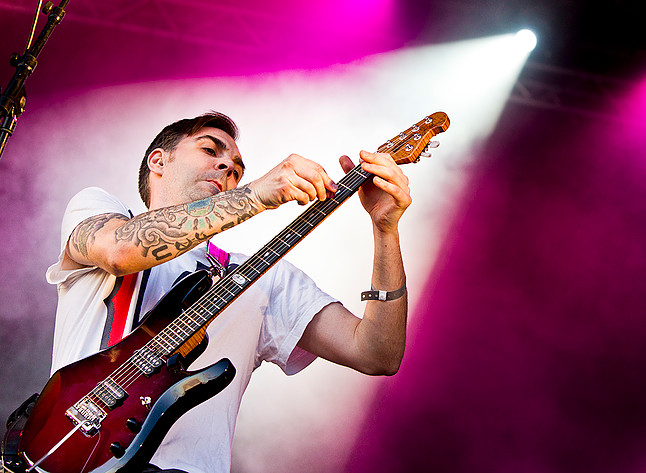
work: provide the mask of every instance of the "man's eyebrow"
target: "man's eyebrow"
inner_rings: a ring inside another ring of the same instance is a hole
[[[228,145],[224,141],[219,138],[212,135],[206,135],[198,136],[197,140],[208,139],[214,144],[219,151],[225,151],[229,149]],[[244,173],[245,166],[240,156],[236,155],[232,157],[233,162],[241,167]]]
[[[204,135],[197,137],[197,140],[209,139],[219,150],[224,151],[228,149],[228,145],[222,140],[212,135]]]

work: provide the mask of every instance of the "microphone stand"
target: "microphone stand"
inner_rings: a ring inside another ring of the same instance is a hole
[[[24,111],[26,103],[25,84],[26,79],[32,74],[37,64],[37,58],[43,47],[56,26],[61,22],[65,14],[65,8],[70,0],[62,0],[59,6],[55,6],[49,1],[43,6],[42,13],[48,14],[48,21],[31,47],[20,57],[16,52],[11,56],[10,64],[17,69],[4,91],[0,96],[0,159],[8,140],[15,130],[18,118]]]

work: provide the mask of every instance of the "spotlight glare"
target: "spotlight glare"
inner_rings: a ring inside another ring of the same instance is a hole
[[[534,33],[528,29],[522,29],[516,33],[516,37],[519,45],[528,52],[531,52],[535,47],[537,43],[537,39]]]

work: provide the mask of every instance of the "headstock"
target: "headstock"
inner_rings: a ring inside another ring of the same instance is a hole
[[[431,143],[432,137],[447,130],[450,124],[448,116],[443,112],[437,112],[428,116],[395,137],[388,141],[378,148],[378,152],[385,152],[390,154],[397,164],[405,164],[418,161],[420,156],[428,155],[430,148],[437,147],[436,141]]]

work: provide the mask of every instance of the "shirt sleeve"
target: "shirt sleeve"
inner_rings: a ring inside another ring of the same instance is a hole
[[[275,272],[267,309],[261,330],[259,345],[259,361],[269,361],[278,365],[286,374],[291,375],[296,373],[304,368],[317,358],[316,356],[296,346],[308,324],[317,313],[331,303],[338,301],[320,289],[309,276],[288,262],[281,260],[275,267]]]
[[[61,228],[61,242],[59,257],[57,262],[48,268],[46,275],[47,281],[52,284],[58,284],[63,282],[71,276],[80,274],[88,271],[94,269],[94,267],[90,267],[74,270],[63,270],[61,267],[65,253],[65,249],[69,238],[74,229],[82,222],[87,219],[94,216],[106,213],[118,213],[129,217],[129,212],[127,207],[115,197],[99,187],[90,187],[82,190],[73,197],[68,204],[63,217]]]

